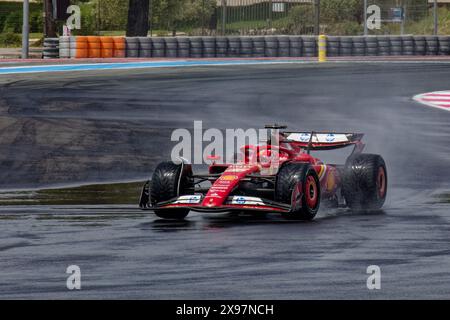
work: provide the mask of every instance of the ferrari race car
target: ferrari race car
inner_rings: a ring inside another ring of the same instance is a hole
[[[162,162],[155,168],[152,178],[144,184],[139,204],[142,209],[151,209],[159,217],[165,219],[184,219],[192,209],[198,212],[228,212],[233,211],[276,212],[289,219],[310,220],[316,216],[322,200],[329,206],[348,207],[353,210],[377,210],[383,206],[387,192],[387,174],[385,162],[380,155],[362,153],[364,145],[361,141],[363,133],[299,132],[280,131],[285,126],[265,126],[271,133],[270,138],[263,145],[246,145],[241,148],[240,160],[232,163],[213,163],[209,165],[209,173],[194,174],[190,163],[184,160],[178,162]],[[353,146],[352,152],[343,165],[335,164],[325,164],[319,159],[311,155],[311,151],[330,150]]]

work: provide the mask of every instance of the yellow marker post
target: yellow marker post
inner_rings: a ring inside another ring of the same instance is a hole
[[[318,56],[318,61],[321,62],[325,62],[327,61],[326,50],[326,45],[327,47],[326,40],[326,36],[324,35],[319,35],[318,40],[318,51],[319,49]]]

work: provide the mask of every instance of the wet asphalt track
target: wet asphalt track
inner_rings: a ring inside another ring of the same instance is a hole
[[[191,214],[186,222],[165,222],[129,206],[109,206],[0,207],[0,298],[108,298],[221,299],[244,298],[264,299],[349,298],[450,298],[450,205],[432,203],[430,195],[450,188],[450,113],[422,106],[410,100],[416,93],[450,89],[450,64],[378,64],[291,65],[219,67],[44,75],[4,76],[0,79],[0,188],[36,187],[61,184],[138,179],[148,176],[156,162],[169,157],[171,144],[167,143],[173,128],[192,127],[193,120],[204,120],[204,127],[260,127],[267,123],[280,122],[288,124],[291,129],[361,131],[366,133],[367,152],[382,153],[388,165],[390,184],[389,197],[383,211],[371,214],[351,213],[345,210],[322,210],[316,220],[310,223],[287,222],[272,214],[265,218]],[[72,264],[80,265],[82,273],[82,291],[72,293],[65,289],[66,267]],[[380,265],[382,272],[382,289],[374,292],[366,289],[366,267],[372,264]]]

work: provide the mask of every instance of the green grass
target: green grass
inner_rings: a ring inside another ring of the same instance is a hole
[[[99,184],[67,188],[46,189],[19,191],[12,192],[6,191],[0,191],[0,205],[71,205],[114,204],[132,204],[137,205],[139,200],[141,189],[145,182],[131,182],[127,183]]]
[[[249,29],[260,29],[269,28],[267,21],[263,20],[255,20],[253,21],[242,21],[230,23],[226,24],[226,28],[235,30],[244,29],[248,30]],[[273,21],[272,24],[274,23]]]
[[[30,33],[29,36],[30,39],[39,39],[43,37],[43,33],[38,32],[36,33]]]
[[[448,192],[446,192],[438,195],[434,198],[436,199],[438,203],[445,203],[450,204],[450,191]]]
[[[112,31],[101,31],[100,30],[99,35],[104,36],[125,36],[126,32],[127,31],[122,31],[118,30],[114,31],[114,30]]]

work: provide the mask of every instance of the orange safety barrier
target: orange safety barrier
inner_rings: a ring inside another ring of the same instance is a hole
[[[87,58],[89,57],[88,48],[88,42],[87,37],[83,36],[77,36],[75,41],[76,49],[74,58]]]
[[[87,36],[88,46],[88,57],[91,58],[100,58],[102,57],[101,52],[102,54],[101,45],[101,41],[99,36]]]
[[[75,53],[72,57],[77,58],[110,58],[114,57],[119,58],[124,58],[126,55],[126,46],[125,37],[94,36],[75,36],[75,48],[73,48]]]
[[[101,38],[100,36],[101,48],[101,57],[104,58],[112,58],[114,55],[114,42],[112,37],[102,36]]]
[[[125,37],[115,37],[113,38],[114,46],[114,51],[113,56],[116,58],[124,58],[125,56],[126,48]]]

